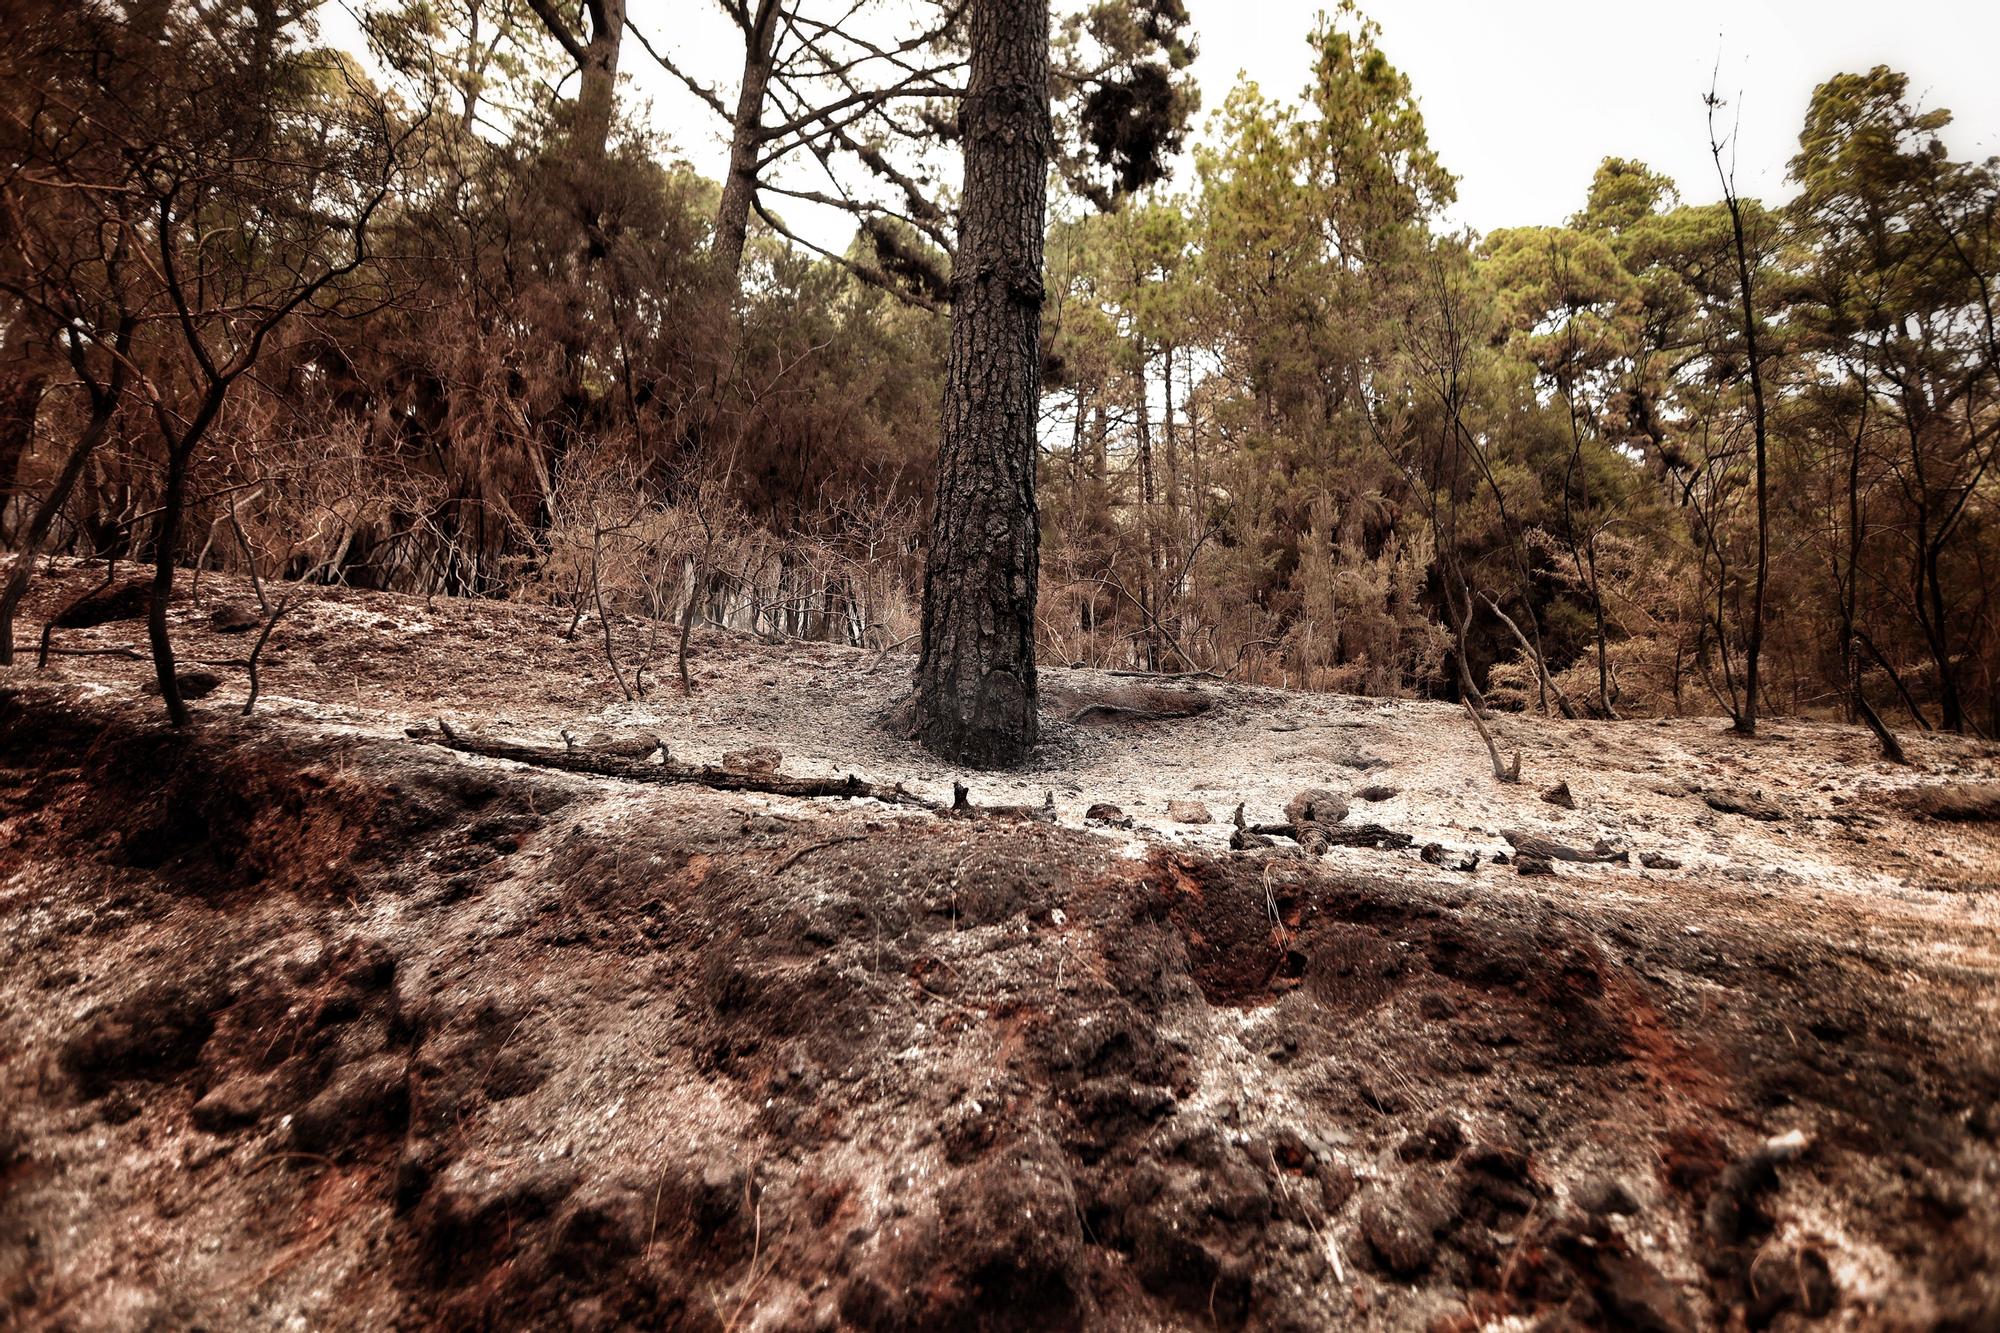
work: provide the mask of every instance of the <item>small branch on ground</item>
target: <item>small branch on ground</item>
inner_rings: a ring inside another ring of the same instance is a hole
[[[839,845],[867,841],[868,834],[852,834],[830,838],[810,844],[795,851],[770,867],[764,874],[774,877],[788,869],[810,854]]]
[[[1069,718],[1070,724],[1078,724],[1095,717],[1136,721],[1157,721],[1178,719],[1194,715],[1187,712],[1171,712],[1103,703],[1086,705]]]

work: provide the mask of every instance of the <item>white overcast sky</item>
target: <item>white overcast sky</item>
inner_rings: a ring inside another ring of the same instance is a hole
[[[1434,145],[1461,183],[1452,221],[1485,232],[1502,226],[1558,222],[1580,206],[1595,165],[1606,155],[1636,157],[1673,177],[1691,203],[1720,195],[1707,148],[1702,99],[1718,66],[1728,121],[1741,117],[1736,180],[1742,192],[1775,201],[1791,192],[1784,176],[1813,86],[1834,73],[1885,63],[1909,73],[1917,101],[1956,113],[1947,141],[1958,156],[2000,155],[2000,4],[1967,0],[1632,0],[1363,0],[1363,10],[1381,25],[1383,49],[1413,80]],[[1206,112],[1218,107],[1240,73],[1274,97],[1294,99],[1305,82],[1309,59],[1305,39],[1322,0],[1187,0],[1202,53],[1196,63]],[[709,0],[629,0],[633,22],[700,76],[732,93],[741,58],[734,32]],[[634,43],[627,43],[624,64],[631,94],[651,102],[653,121],[697,169],[719,177],[727,156],[721,128],[712,113],[672,83]],[[848,235],[846,218],[808,219],[796,204],[784,210],[816,239],[839,247]],[[835,11],[847,0],[809,0]],[[1191,169],[1182,162],[1175,183],[1186,183]]]

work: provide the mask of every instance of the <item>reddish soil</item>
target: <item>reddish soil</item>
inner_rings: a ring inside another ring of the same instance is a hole
[[[1754,744],[1723,737],[1714,721],[1594,725],[1504,719],[1503,741],[1526,752],[1530,786],[1499,789],[1468,726],[1444,709],[1188,683],[1207,703],[1190,716],[1134,721],[1163,696],[1096,672],[1050,672],[1050,739],[1033,772],[993,778],[936,766],[887,727],[906,659],[698,635],[695,694],[625,702],[591,637],[545,609],[334,593],[281,622],[255,715],[232,666],[184,733],[163,726],[139,661],[92,655],[0,675],[0,1321],[27,1328],[1325,1329],[2000,1328],[2000,826],[1991,821],[1996,755],[1976,744],[1913,736],[1914,773],[1873,765],[1861,731],[1786,720]],[[691,764],[765,743],[797,774],[847,767],[948,803],[954,778],[983,806],[1055,804],[1058,823],[575,775],[464,754],[435,743],[437,719],[563,752],[655,732]],[[1230,807],[1267,821],[1304,785],[1356,796],[1350,816],[1413,834],[1410,850],[1228,850]],[[1683,868],[1561,863],[1545,877],[1490,863],[1503,830],[1681,860]],[[176,609],[184,655],[227,662],[248,644],[207,630],[208,603]],[[91,581],[68,567],[38,589],[26,634]],[[137,623],[55,631],[59,647],[140,644]],[[1710,797],[1756,787],[1775,819],[1723,811]],[[1214,825],[1166,820],[1168,796],[1207,801]],[[1086,823],[1097,801],[1122,804],[1135,828]],[[1537,799],[1559,777],[1576,792],[1576,812]]]

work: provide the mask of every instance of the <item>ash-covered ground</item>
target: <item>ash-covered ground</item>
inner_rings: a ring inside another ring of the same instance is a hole
[[[184,733],[164,727],[131,619],[54,632],[63,655],[0,675],[0,1320],[53,1329],[694,1328],[2000,1328],[2000,761],[1981,743],[1906,735],[1915,768],[1884,766],[1861,729],[1777,718],[1752,742],[1711,721],[1495,721],[1526,780],[1499,785],[1469,721],[1452,708],[1046,669],[1047,741],[1030,771],[968,775],[925,757],[893,727],[908,657],[699,633],[689,698],[659,660],[633,702],[613,682],[599,626],[544,609],[331,591],[286,615],[271,636],[256,713],[242,718],[248,637],[210,624],[246,587],[209,580],[174,616],[186,667],[221,677]],[[1397,838],[1308,855],[1285,836],[1236,838],[1230,813],[1268,826],[1308,787]],[[853,775],[947,807],[964,781],[972,812],[713,788],[702,770],[769,778]],[[98,577],[67,565],[37,590],[23,638]],[[446,737],[536,747],[550,762],[527,765],[453,749]],[[1521,875],[1521,849],[1554,846],[1594,858]],[[650,628],[620,621],[612,637],[628,679]]]

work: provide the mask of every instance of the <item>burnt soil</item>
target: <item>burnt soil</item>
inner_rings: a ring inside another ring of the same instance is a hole
[[[1580,724],[1504,719],[1503,738],[1528,752],[1529,785],[1499,791],[1469,726],[1446,709],[1183,682],[1206,699],[1198,713],[1130,721],[1159,702],[1127,678],[1051,671],[1049,740],[1034,771],[994,778],[937,767],[886,726],[908,658],[698,635],[695,696],[624,702],[589,637],[549,610],[330,592],[280,623],[256,715],[233,668],[182,733],[165,728],[138,661],[95,655],[0,674],[0,1324],[46,1329],[450,1328],[2000,1328],[2000,827],[1991,822],[1995,754],[1974,743],[1910,736],[1915,772],[1875,766],[1857,729],[1783,720],[1759,743],[1723,738],[1717,722]],[[833,757],[942,801],[965,779],[977,805],[1055,803],[1058,822],[651,785],[473,757],[435,743],[435,720],[556,749],[653,731],[690,762],[766,742],[791,772],[829,772]],[[1230,806],[1268,821],[1308,777],[1416,847],[1228,850]],[[1502,829],[1632,850],[1632,864],[1561,864],[1545,876],[1491,863]],[[214,592],[175,611],[184,656],[225,662],[248,645],[206,629]],[[37,590],[24,638],[93,577],[69,568]],[[70,648],[141,644],[141,626],[120,620],[56,634]],[[1756,783],[1776,818],[1749,817],[1707,798]],[[1214,825],[1165,819],[1167,795],[1209,802]],[[1577,812],[1538,800],[1538,781],[1569,780]],[[1135,828],[1084,820],[1096,801],[1119,802]]]

